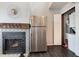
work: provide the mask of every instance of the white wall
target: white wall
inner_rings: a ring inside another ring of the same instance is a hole
[[[47,39],[47,45],[53,45],[54,43],[54,23],[53,16],[51,15],[49,15],[47,21],[47,37],[46,35]]]
[[[7,2],[1,2],[0,5],[0,23],[29,23],[29,19],[30,13],[29,3],[25,2],[27,3],[23,3],[21,2],[22,3],[18,2],[20,3],[14,2],[15,3],[11,2],[13,3],[9,2],[11,3]],[[15,7],[15,6],[20,9],[18,10],[20,13],[18,17],[14,18],[10,17],[8,14],[8,10],[13,7]]]
[[[61,30],[62,32],[61,27],[61,14],[55,14],[54,17],[54,45],[61,45],[61,36],[62,38],[61,34],[62,36]]]
[[[70,22],[69,27],[75,27],[75,12],[74,12],[70,14],[69,17]]]
[[[75,47],[76,45],[75,46],[76,42],[75,44],[76,36],[77,35],[73,34],[66,33],[68,41],[68,49],[69,49],[75,53],[76,51]]]
[[[76,53],[75,51],[76,55],[78,55],[79,57],[79,3],[76,3],[75,7],[76,9],[74,10],[76,10],[75,14],[76,26],[76,39],[75,41],[76,45],[75,43]]]
[[[74,47],[75,47],[76,41],[75,43],[76,39],[76,34],[74,34],[66,33],[66,37],[68,40],[68,47],[71,51],[75,52],[76,51]],[[76,27],[75,22],[76,21],[75,18],[75,12],[74,12],[69,15],[70,24],[69,22],[69,27]],[[74,29],[75,31],[75,28]]]

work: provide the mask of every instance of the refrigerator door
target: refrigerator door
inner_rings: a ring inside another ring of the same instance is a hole
[[[32,27],[31,34],[31,52],[36,52],[37,50],[37,28],[36,27]]]
[[[38,33],[36,34],[38,35],[37,38],[38,36],[37,43],[38,51],[47,51],[46,40],[46,27],[38,27],[37,30]]]
[[[45,28],[47,27],[32,27],[32,31],[31,44],[31,52],[38,52],[43,51],[47,51],[46,40],[46,29]]]
[[[31,26],[46,26],[46,17],[44,16],[32,16],[31,22]]]

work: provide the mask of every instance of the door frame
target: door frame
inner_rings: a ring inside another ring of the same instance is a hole
[[[75,12],[75,7],[72,7],[72,8],[62,14],[61,17],[62,18],[61,21],[61,26],[62,32],[61,30],[62,34],[61,37],[62,35],[62,41],[61,39],[62,43],[62,47],[64,44],[64,15],[67,14],[69,15],[70,14],[74,12]]]

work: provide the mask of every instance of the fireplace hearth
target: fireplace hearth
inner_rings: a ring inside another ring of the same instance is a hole
[[[26,51],[26,46],[25,45],[26,43],[25,38],[26,40],[25,33],[26,32],[4,32],[2,33],[3,41],[3,54],[8,54],[21,53],[25,53]]]

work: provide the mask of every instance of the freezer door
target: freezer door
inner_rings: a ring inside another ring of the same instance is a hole
[[[32,32],[31,45],[31,52],[36,52],[47,51],[46,40],[46,32],[45,27],[32,27]]]
[[[46,26],[46,17],[44,16],[32,16],[31,22],[31,26]]]

